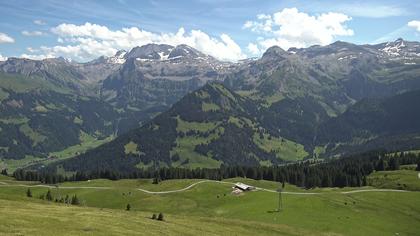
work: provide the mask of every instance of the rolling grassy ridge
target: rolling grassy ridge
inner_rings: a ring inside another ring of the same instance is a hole
[[[231,194],[231,184],[211,182],[201,183],[183,192],[163,194],[150,194],[137,190],[141,188],[151,191],[164,191],[181,189],[201,180],[168,180],[155,185],[151,184],[151,180],[121,180],[117,181],[101,180],[63,183],[61,187],[76,187],[72,189],[64,188],[52,188],[53,197],[76,194],[82,201],[83,207],[71,207],[61,204],[38,200],[38,196],[46,193],[47,187],[31,187],[34,198],[28,198],[24,195],[28,187],[20,186],[0,186],[1,212],[3,225],[0,232],[14,233],[11,226],[22,219],[21,230],[36,230],[37,226],[24,220],[24,216],[34,215],[46,212],[44,218],[54,220],[58,224],[69,221],[75,224],[74,230],[84,233],[84,228],[92,229],[91,233],[100,233],[109,226],[110,235],[119,230],[125,234],[136,234],[132,230],[142,230],[150,224],[150,234],[190,234],[201,232],[207,234],[230,235],[234,232],[239,234],[250,235],[257,233],[261,235],[279,234],[330,235],[385,235],[399,233],[399,235],[420,235],[420,232],[416,226],[420,220],[420,192],[357,192],[346,194],[341,192],[372,189],[371,187],[357,188],[326,188],[305,190],[287,184],[285,191],[303,193],[320,193],[311,195],[297,194],[283,194],[284,211],[276,212],[278,198],[276,193],[261,191],[250,192],[237,196]],[[225,180],[233,183],[238,181],[269,189],[276,189],[278,184],[274,182],[236,178]],[[164,212],[168,222],[160,222],[165,225],[159,229],[159,224],[146,218],[157,212]],[[113,214],[113,224],[101,219]],[[2,179],[0,181],[7,184],[17,184],[14,180]],[[123,211],[129,202],[133,209],[129,212]],[[109,187],[106,189],[92,189],[79,187]],[[183,228],[185,222],[191,222],[188,230]],[[51,226],[52,232],[59,232],[59,227]],[[79,218],[77,222],[69,220],[71,216]],[[419,172],[410,171],[413,176]],[[84,220],[87,214],[91,220]],[[127,228],[126,232],[118,227]],[[109,225],[102,227],[103,223]]]
[[[371,174],[367,180],[369,185],[379,188],[403,189],[415,191],[420,191],[420,176],[415,175],[412,170],[399,170],[397,171],[382,171],[376,172]]]
[[[0,226],[0,232],[4,235],[194,235],[206,233],[204,235],[231,235],[235,234],[246,235],[264,234],[265,235],[298,235],[304,233],[309,233],[283,225],[266,224],[255,222],[251,225],[245,221],[214,218],[177,216],[166,215],[167,220],[163,222],[150,219],[152,213],[138,212],[128,212],[121,210],[117,210],[82,207],[70,207],[53,204],[33,203],[4,200],[0,200],[0,219],[2,223]],[[43,211],[42,215],[38,214]]]

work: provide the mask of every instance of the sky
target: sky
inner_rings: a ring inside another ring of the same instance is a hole
[[[420,41],[420,1],[416,0],[278,0],[138,0],[78,0],[30,0],[0,0],[0,60],[5,60],[9,57],[24,57],[34,59],[40,59],[60,56],[76,61],[85,62],[103,55],[111,56],[121,49],[127,50],[150,43],[163,43],[173,45],[186,44],[221,60],[235,61],[251,57],[258,57],[269,47],[276,45],[286,50],[291,47],[303,48],[313,45],[327,45],[338,40],[359,44],[376,44],[402,38],[413,41]]]

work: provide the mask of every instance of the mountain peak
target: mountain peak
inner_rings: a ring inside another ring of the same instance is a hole
[[[288,52],[287,52],[278,46],[273,46],[269,48],[268,48],[264,54],[263,54],[262,58],[265,59],[270,59],[283,58],[288,55]]]
[[[145,44],[147,45],[139,46],[135,47],[128,52],[125,56],[124,58],[127,59],[136,58],[140,59],[153,60],[165,59],[165,58],[172,50],[173,48],[174,47],[166,44]]]
[[[406,42],[401,38],[399,38],[393,42],[389,42],[385,44],[385,46],[379,51],[382,51],[390,56],[401,56],[402,50],[402,49],[406,47]]]
[[[168,59],[185,58],[204,58],[208,57],[208,56],[201,52],[185,44],[181,44],[181,45],[176,46],[171,52],[168,57]]]
[[[114,56],[114,57],[123,58],[124,56],[127,52],[128,51],[122,50],[118,50]]]
[[[396,38],[398,39],[394,42],[403,42],[404,40],[404,39],[400,37],[401,38]]]
[[[119,64],[123,64],[125,61],[124,56],[125,56],[127,52],[124,50],[119,50],[114,54],[116,55],[108,57],[106,56],[100,56],[99,58],[95,59],[92,61],[88,62],[88,64],[95,64],[106,63]]]

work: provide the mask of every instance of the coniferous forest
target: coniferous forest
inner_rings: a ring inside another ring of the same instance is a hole
[[[258,166],[224,166],[212,169],[208,168],[199,168],[195,169],[177,168],[170,167],[155,169],[152,168],[130,172],[122,172],[105,169],[86,172],[77,172],[73,175],[69,176],[58,175],[53,172],[48,172],[34,171],[19,169],[12,174],[17,180],[34,181],[38,181],[48,184],[54,184],[66,181],[83,181],[100,178],[113,180],[124,179],[132,179],[149,178],[157,181],[172,179],[201,179],[220,180],[228,178],[243,177],[259,180],[266,180],[280,182],[280,183],[287,182],[308,189],[316,187],[358,187],[366,185],[366,177],[374,171],[394,170],[398,170],[400,165],[416,164],[420,162],[420,154],[406,153],[397,153],[390,155],[383,151],[374,151],[329,161],[308,161],[280,166],[272,166],[268,167]]]

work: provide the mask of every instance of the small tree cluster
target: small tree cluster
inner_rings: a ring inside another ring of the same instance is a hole
[[[71,204],[74,205],[80,205],[80,201],[77,196],[78,195],[74,195],[71,200]]]
[[[66,197],[54,198],[50,190],[48,190],[46,194],[41,194],[38,199],[50,201],[54,201],[57,203],[62,203],[74,205],[80,205],[81,203],[77,195],[73,195],[70,199],[69,195],[64,196]],[[32,193],[29,187],[26,193],[27,197],[32,197]]]
[[[163,213],[159,213],[158,215],[154,214],[153,214],[151,219],[160,221],[164,221],[164,217]]]
[[[8,176],[8,174],[7,169],[3,169],[1,172],[1,175]]]

